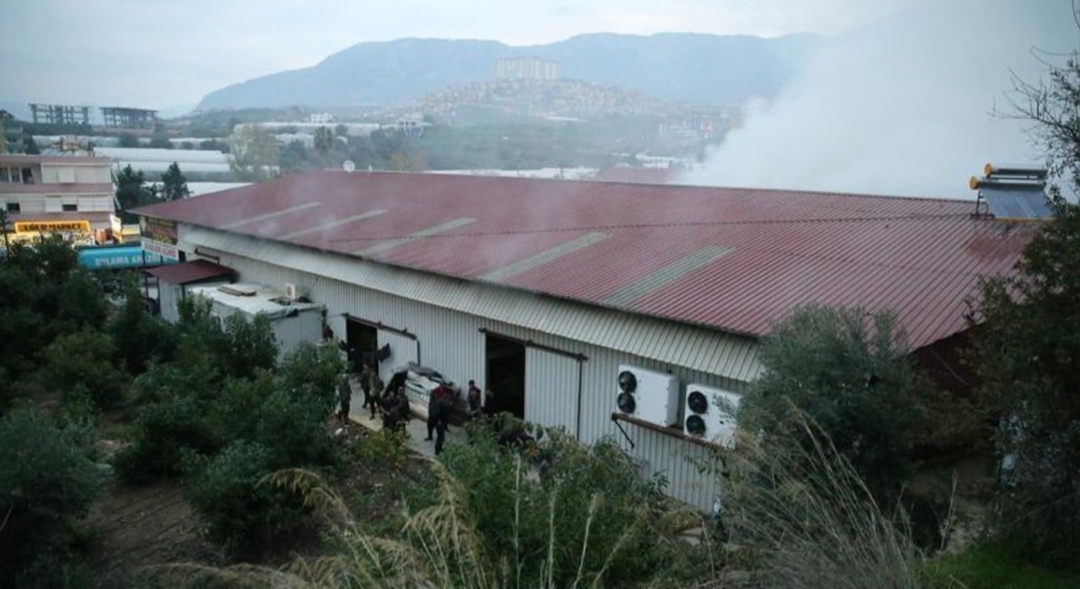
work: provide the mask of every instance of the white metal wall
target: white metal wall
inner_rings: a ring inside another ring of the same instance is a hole
[[[322,334],[321,326],[322,322],[321,314],[319,309],[310,309],[301,312],[294,316],[276,319],[271,321],[271,325],[279,346],[279,359],[291,352],[304,342],[321,342]]]
[[[177,323],[179,320],[179,311],[178,306],[182,291],[182,287],[159,279],[158,293],[160,313],[162,318],[172,323]]]
[[[578,410],[580,397],[579,384],[583,368],[580,361],[572,357],[529,346],[526,350],[525,399],[525,419],[542,425],[562,427],[572,436],[578,435]]]
[[[380,378],[385,382],[389,382],[394,369],[409,362],[418,362],[418,341],[403,335],[380,329],[377,333],[377,345],[380,349],[384,346],[389,345],[391,354],[386,361],[379,363],[379,370]]]
[[[683,384],[695,382],[743,393],[748,384],[516,326],[391,295],[359,286],[226,253],[220,251],[220,263],[236,270],[244,282],[277,285],[292,281],[313,301],[326,305],[335,336],[345,339],[344,322],[333,319],[343,313],[394,326],[417,335],[424,365],[434,368],[457,383],[464,383],[473,378],[483,390],[485,370],[485,337],[481,329],[588,357],[581,366],[581,414],[577,415],[576,404],[565,404],[563,396],[526,398],[527,412],[532,403],[538,422],[548,425],[575,424],[583,443],[592,443],[604,437],[611,437],[643,464],[647,474],[659,474],[669,481],[668,493],[675,498],[703,509],[710,507],[719,491],[716,476],[700,473],[698,461],[709,459],[710,451],[677,438],[623,423],[629,442],[610,418],[615,408],[618,364],[630,364],[677,375]],[[568,382],[568,364],[545,358],[527,365],[526,379],[534,384]]]

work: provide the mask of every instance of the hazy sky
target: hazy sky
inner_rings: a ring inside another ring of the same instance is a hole
[[[921,196],[975,198],[966,181],[987,163],[1042,164],[1045,154],[1030,140],[1030,124],[1001,115],[1015,112],[1009,100],[1023,100],[1010,91],[1014,75],[1031,84],[1046,77],[1046,62],[1063,63],[1065,55],[1080,46],[1080,32],[1070,13],[1070,0],[950,0],[909,5],[895,14],[837,39],[771,102],[751,107],[744,125],[711,154],[706,166],[685,180],[690,183]]]
[[[273,72],[313,65],[328,55],[359,42],[414,37],[495,39],[514,45],[546,43],[589,32],[651,33],[685,31],[773,36],[796,32],[840,33],[884,16],[911,0],[436,0],[350,1],[324,0],[32,0],[5,3],[0,49],[0,100],[89,103],[161,108],[195,104],[203,95],[222,86]]]

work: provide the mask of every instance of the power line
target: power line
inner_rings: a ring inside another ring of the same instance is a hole
[[[513,230],[430,234],[423,235],[409,234],[341,238],[328,240],[332,243],[364,241],[377,241],[401,239],[417,240],[422,239],[522,235],[566,232],[618,230],[631,230],[661,228],[689,227],[730,226],[774,225],[821,223],[850,223],[919,220],[934,220],[970,217],[969,213],[953,213],[951,214],[916,214],[896,216],[833,218],[753,220],[739,221],[687,221],[663,223],[651,223],[596,225]]]

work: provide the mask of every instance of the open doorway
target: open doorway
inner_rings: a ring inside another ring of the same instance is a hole
[[[354,370],[359,371],[364,361],[371,362],[378,345],[378,331],[374,326],[346,317],[346,343],[349,360]]]
[[[493,398],[488,400],[491,404],[487,410],[494,413],[508,412],[523,419],[525,414],[525,382],[526,350],[524,344],[516,341],[486,334],[486,385],[494,394]]]

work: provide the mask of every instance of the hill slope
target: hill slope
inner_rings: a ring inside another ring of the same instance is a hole
[[[492,78],[498,58],[533,56],[559,61],[563,78],[577,79],[631,89],[671,102],[696,102],[714,105],[734,105],[755,97],[771,97],[822,44],[822,39],[807,34],[770,39],[741,36],[670,33],[647,36],[589,34],[546,45],[513,47],[494,41],[419,39],[361,43],[330,56],[313,67],[282,72],[231,85],[206,95],[198,109],[374,104],[391,106],[454,86]]]

